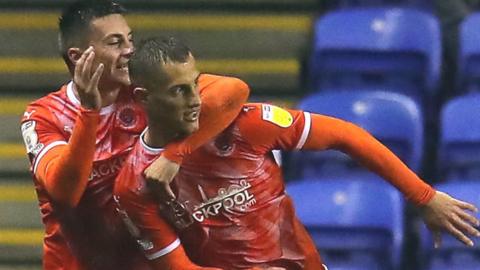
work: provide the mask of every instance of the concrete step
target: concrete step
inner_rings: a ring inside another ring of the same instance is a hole
[[[0,270],[41,270],[42,268],[42,267],[40,262],[34,263],[24,264],[26,263],[19,263],[13,264],[1,263],[0,261]]]
[[[42,249],[42,244],[34,246],[8,245],[0,245],[0,270],[8,270],[12,269],[25,270],[41,269]]]
[[[0,269],[37,269],[41,260],[41,254],[43,234],[43,226],[41,223],[39,210],[33,185],[30,180],[24,178],[20,178],[13,182],[11,178],[0,178]]]

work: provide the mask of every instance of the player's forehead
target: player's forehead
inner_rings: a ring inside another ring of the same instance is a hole
[[[90,23],[90,36],[92,40],[102,40],[106,39],[110,37],[121,36],[130,36],[132,33],[131,29],[128,24],[124,16],[120,14],[110,14],[102,17],[94,18]]]
[[[188,84],[197,80],[200,73],[196,67],[196,63],[195,58],[191,55],[189,55],[186,62],[175,62],[169,61],[163,65],[163,71],[168,79],[169,86],[185,84]]]

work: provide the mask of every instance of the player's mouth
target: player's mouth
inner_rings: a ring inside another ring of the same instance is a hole
[[[188,122],[194,122],[198,120],[200,114],[200,110],[199,109],[196,109],[188,111],[184,114],[184,120]]]
[[[129,70],[128,67],[128,63],[122,63],[124,64],[117,65],[117,69],[122,70],[120,71],[127,72],[127,74]]]

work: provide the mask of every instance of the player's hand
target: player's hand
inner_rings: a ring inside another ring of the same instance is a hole
[[[467,211],[478,212],[478,209],[473,205],[469,203],[455,199],[445,193],[437,191],[434,196],[428,204],[421,208],[422,216],[427,226],[432,233],[434,238],[434,244],[435,248],[441,247],[441,232],[445,231],[452,235],[467,246],[473,246],[474,242],[467,235],[478,237],[480,237],[480,231],[476,228],[480,224],[479,220]]]
[[[152,193],[154,191],[161,200],[165,201],[176,198],[169,184],[173,181],[173,179],[179,171],[180,165],[168,159],[163,156],[158,157],[144,172],[145,177],[148,184],[153,187]]]
[[[80,58],[76,63],[74,73],[74,80],[75,86],[79,96],[82,107],[87,108],[85,109],[99,110],[102,105],[101,96],[99,91],[98,86],[99,81],[104,69],[104,65],[100,63],[93,73],[92,70],[93,62],[95,55],[93,48],[91,46],[86,50],[84,51]]]

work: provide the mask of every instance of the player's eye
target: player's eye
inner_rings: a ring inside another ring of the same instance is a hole
[[[176,86],[172,88],[171,91],[172,94],[177,95],[183,94],[185,91],[185,87],[183,86]]]
[[[107,42],[108,45],[113,46],[119,46],[121,44],[121,40],[117,38],[110,40]]]

